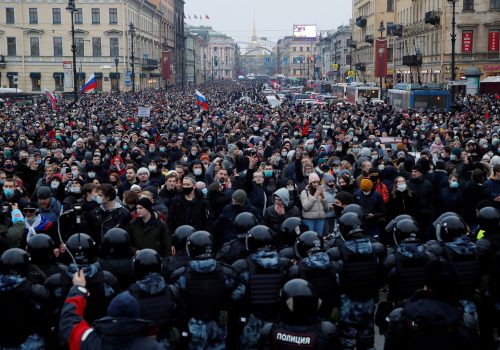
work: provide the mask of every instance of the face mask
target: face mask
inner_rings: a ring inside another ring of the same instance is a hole
[[[12,169],[13,167],[13,165],[11,164],[8,164],[4,165],[4,168],[7,169]]]
[[[149,153],[155,153],[155,149],[149,149]]]
[[[194,169],[193,170],[193,174],[196,176],[200,176],[202,173],[202,169],[198,168]]]
[[[263,171],[264,177],[271,177],[273,173],[273,171],[271,170],[265,170]]]
[[[12,198],[14,195],[14,190],[9,188],[5,188],[3,189],[4,195],[8,198]]]
[[[287,185],[287,189],[290,191],[293,191],[294,190],[294,186],[292,185]]]
[[[415,137],[415,139],[418,135],[418,133],[413,133],[413,137]]]
[[[77,171],[72,171],[71,173],[73,177],[73,178],[77,178],[79,176],[79,172]]]
[[[383,171],[385,169],[385,165],[383,164],[381,164],[377,166],[377,168],[379,171]]]
[[[81,193],[81,189],[78,187],[71,187],[70,190],[71,193],[79,194]]]
[[[208,193],[208,189],[207,188],[203,188],[201,191],[205,197],[206,197]]]
[[[159,147],[159,151],[163,153],[164,152],[166,151],[165,147]]]
[[[288,152],[287,154],[287,152],[283,152],[281,153],[282,157],[287,157]]]
[[[196,156],[198,152],[196,151],[191,151],[192,156]]]
[[[124,145],[123,148],[123,150],[128,150],[128,145]]]
[[[368,191],[363,191],[362,190],[363,194],[368,195],[372,192]]]
[[[450,154],[450,161],[455,161],[457,159],[456,155],[452,154],[451,156]]]
[[[208,143],[211,143],[213,139],[210,137],[208,137],[207,140]]]
[[[183,187],[183,192],[186,196],[187,195],[191,194],[194,188],[193,187],[189,187],[187,188]]]
[[[457,188],[459,187],[459,183],[456,181],[451,181],[449,187],[452,188]]]
[[[335,184],[327,184],[328,187],[333,188],[335,187]]]
[[[359,141],[358,140],[358,137],[353,137],[352,141],[353,140],[355,142]]]
[[[259,127],[253,127],[253,128],[254,131],[258,131],[259,129]]]
[[[374,160],[378,159],[378,155],[373,155],[372,154],[371,159]]]
[[[88,177],[91,179],[95,178],[96,173],[94,172],[88,172]]]
[[[51,183],[51,187],[52,189],[56,189],[58,188],[60,183],[57,181],[52,181]]]
[[[401,192],[405,191],[407,189],[407,185],[405,184],[398,184],[397,186],[397,190]]]
[[[354,147],[353,149],[352,147],[352,152],[357,154],[358,153],[360,152],[360,148],[356,147]]]
[[[310,151],[314,150],[314,145],[310,144],[311,145],[307,145],[307,150]]]
[[[299,136],[299,133],[298,132],[294,132],[294,136],[297,137]]]
[[[323,165],[319,168],[324,172],[326,172],[331,168],[327,165]]]
[[[371,181],[375,183],[376,182],[378,182],[379,176],[372,176],[370,177]]]
[[[333,205],[336,216],[336,217],[340,217],[342,214],[342,212],[344,208],[342,206],[338,205],[334,205],[336,204]]]
[[[99,204],[102,204],[103,200],[102,196],[95,196],[94,195],[93,200]]]
[[[6,150],[5,152],[4,150],[4,154],[7,158],[8,157],[11,155],[11,151],[10,150]]]

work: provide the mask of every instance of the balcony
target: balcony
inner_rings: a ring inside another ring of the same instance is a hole
[[[439,25],[440,23],[440,13],[437,11],[430,11],[425,13],[425,17],[424,22],[427,24],[435,25]]]
[[[374,35],[366,35],[365,38],[365,42],[372,44],[374,43]]]
[[[356,63],[355,65],[355,69],[359,71],[366,71],[366,64],[364,63]]]
[[[354,48],[354,50],[357,46],[356,41],[351,39],[347,39],[346,43],[347,47]]]
[[[367,17],[365,16],[360,16],[357,18],[356,19],[355,23],[358,27],[362,28],[366,27],[367,21]]]
[[[158,69],[158,60],[154,59],[143,59],[141,65],[143,70],[153,70]]]
[[[403,56],[403,60],[402,61],[403,65],[408,66],[421,66],[422,64],[422,56],[420,55],[406,55],[408,56]]]
[[[499,62],[500,60],[500,53],[496,52],[479,52],[477,53],[460,53],[456,54],[456,58],[458,62],[469,62],[471,63],[488,61],[495,62]]]

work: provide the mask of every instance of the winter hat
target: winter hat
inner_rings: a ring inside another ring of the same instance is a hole
[[[344,205],[354,204],[354,198],[351,193],[350,193],[346,191],[341,191],[336,194],[335,199],[337,199]]]
[[[363,147],[360,152],[360,155],[366,157],[370,157],[371,155],[371,149],[367,147]]]
[[[362,179],[359,186],[361,190],[367,192],[372,190],[373,186],[373,184],[371,180],[369,179]]]
[[[327,184],[331,182],[334,182],[335,181],[335,177],[332,175],[328,173],[324,173],[323,176],[323,183]]]
[[[37,191],[37,198],[42,200],[51,198],[52,194],[50,188],[46,186],[41,186]]]
[[[136,204],[141,206],[145,209],[151,213],[153,213],[152,204],[151,200],[145,197],[143,197],[138,200]]]
[[[318,175],[319,174],[317,174],[313,172],[314,173],[309,174],[308,183],[310,184],[315,181],[320,181],[320,179]]]
[[[231,155],[233,151],[237,146],[234,144],[229,144],[227,150],[228,148],[228,150],[227,154],[230,155]]]
[[[435,168],[438,170],[445,170],[445,162],[442,160],[437,160],[435,164]]]
[[[237,190],[233,193],[232,198],[235,202],[241,205],[243,205],[245,204],[247,200],[247,196],[244,190],[238,189],[240,190]]]
[[[192,182],[194,187],[196,184],[196,180],[193,176],[189,175],[186,176],[184,176],[183,180],[187,180],[186,179]]]
[[[424,172],[424,170],[421,164],[417,163],[418,164],[413,165],[412,170],[415,170],[423,174]]]
[[[150,173],[149,169],[145,167],[142,167],[137,170],[137,175],[138,175],[142,173],[147,173],[149,178],[150,174]]]
[[[459,148],[452,148],[451,150],[451,154],[456,156],[458,159],[461,155],[461,149]]]
[[[141,191],[141,187],[138,185],[135,184],[131,186],[130,191],[134,191],[137,190]]]
[[[128,292],[122,292],[113,298],[107,309],[107,313],[109,317],[118,318],[130,318],[134,319],[139,317],[139,305],[135,298]]]
[[[61,182],[62,182],[63,178],[63,176],[61,174],[57,173],[53,175],[52,178],[52,179],[56,179]]]

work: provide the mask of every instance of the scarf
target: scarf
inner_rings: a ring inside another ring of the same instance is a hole
[[[39,226],[37,225],[40,225],[42,219],[41,215],[37,215],[37,216],[34,221],[33,224],[30,224],[28,219],[25,220],[25,227],[28,231],[27,236],[27,242],[37,234],[35,228]]]

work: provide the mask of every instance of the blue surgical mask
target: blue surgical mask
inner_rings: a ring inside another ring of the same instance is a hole
[[[95,196],[94,195],[93,200],[99,204],[102,204],[103,201],[102,196]]]
[[[449,186],[451,187],[449,188],[458,188],[459,186],[459,185],[458,181],[451,181]]]
[[[208,189],[207,188],[203,188],[202,190],[201,188],[201,191],[205,197],[206,197],[208,193]]]
[[[14,195],[14,190],[9,188],[5,188],[3,189],[4,195],[8,198],[12,198]]]
[[[271,170],[264,170],[263,173],[265,177],[271,177],[273,173],[273,171]]]
[[[165,147],[159,147],[159,151],[161,152],[165,152],[166,148],[165,150]]]

